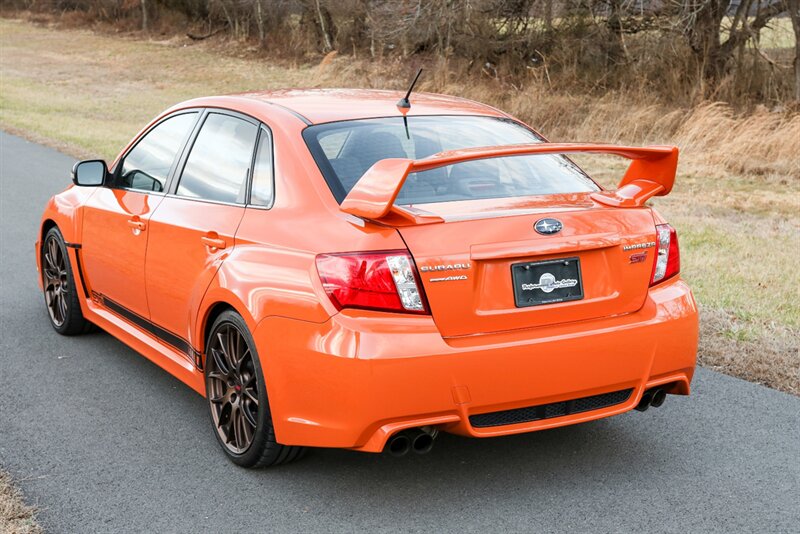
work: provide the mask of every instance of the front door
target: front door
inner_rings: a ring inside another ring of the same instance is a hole
[[[257,123],[247,118],[215,111],[207,113],[185,160],[177,182],[150,219],[146,267],[146,290],[152,322],[184,339],[190,339],[191,325],[204,294],[222,262],[234,247],[234,236],[244,214],[248,188],[248,181],[258,129]]]
[[[87,202],[83,211],[82,256],[87,282],[92,291],[102,296],[111,309],[116,305],[146,318],[149,314],[145,288],[144,268],[150,218],[163,199],[168,177],[177,157],[198,117],[199,112],[189,112],[170,116],[153,127],[140,139],[117,166],[108,186],[100,188]]]

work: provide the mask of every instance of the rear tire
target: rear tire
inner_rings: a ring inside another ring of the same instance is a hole
[[[69,336],[85,333],[92,329],[92,324],[84,318],[66,245],[62,235],[57,227],[53,227],[45,234],[40,252],[41,257],[43,292],[51,325],[60,334]]]
[[[205,375],[206,395],[211,420],[216,438],[228,458],[237,465],[249,468],[258,468],[288,463],[301,457],[305,451],[304,447],[282,445],[276,441],[263,374],[255,343],[244,320],[235,312],[229,310],[222,313],[213,323],[206,344]]]

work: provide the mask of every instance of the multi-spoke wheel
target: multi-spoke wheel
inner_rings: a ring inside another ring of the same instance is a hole
[[[54,226],[47,233],[42,243],[41,257],[43,289],[45,300],[51,323],[56,331],[65,335],[72,335],[85,332],[91,327],[90,323],[83,317],[75,287],[74,279],[66,247],[60,231]]]
[[[235,463],[247,467],[260,467],[282,463],[296,459],[302,452],[302,448],[282,445],[276,442],[268,404],[266,390],[255,344],[243,319],[233,311],[226,311],[219,316],[212,326],[206,345],[205,372],[206,378],[206,392],[212,421],[216,435],[225,452]]]
[[[240,331],[231,323],[224,323],[216,330],[208,346],[208,388],[211,413],[219,437],[233,453],[240,454],[246,451],[252,443],[256,428],[259,405],[256,376],[252,353]]]

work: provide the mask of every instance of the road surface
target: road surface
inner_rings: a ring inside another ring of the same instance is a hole
[[[388,532],[551,531],[628,532],[740,531],[797,532],[800,528],[800,398],[702,369],[697,372],[691,397],[669,397],[665,406],[577,426],[503,438],[478,440],[443,435],[430,455],[396,458],[338,450],[314,450],[302,461],[275,469],[248,472],[229,463],[218,449],[202,398],[104,332],[70,338],[58,336],[49,325],[43,300],[37,288],[33,246],[41,211],[48,197],[66,186],[73,158],[0,132],[0,283],[2,290],[0,356],[0,464],[19,480],[27,501],[40,508],[40,521],[51,532],[283,532]]]

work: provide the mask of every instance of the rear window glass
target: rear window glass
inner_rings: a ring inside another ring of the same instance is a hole
[[[516,122],[501,118],[470,116],[425,116],[408,118],[407,129],[402,117],[347,121],[310,126],[302,134],[337,201],[341,203],[362,175],[377,161],[388,158],[421,159],[443,151],[467,148],[543,142],[538,135]],[[409,175],[395,203],[405,205],[467,200],[596,191],[597,185],[572,162],[562,155],[526,155],[465,162]]]

